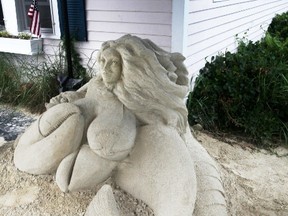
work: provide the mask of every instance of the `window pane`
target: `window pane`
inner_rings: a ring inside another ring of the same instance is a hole
[[[2,4],[0,0],[0,31],[4,29],[4,19],[3,15]]]
[[[51,33],[52,29],[52,23],[50,5],[49,0],[38,0],[38,7],[40,14],[40,21],[41,31],[43,32],[47,31],[46,32],[50,30]],[[31,20],[27,15],[29,9],[31,4],[34,1],[30,0],[24,0],[24,4],[25,12],[24,10],[25,19],[25,23],[26,29],[29,29]]]

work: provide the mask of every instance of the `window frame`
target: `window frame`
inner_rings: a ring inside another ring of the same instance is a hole
[[[30,21],[27,15],[27,11],[29,10],[25,9],[28,7],[29,8],[31,4],[31,0],[18,0],[20,1],[16,1],[17,16],[19,17],[18,20],[18,27],[19,31],[23,32],[27,31],[27,32],[29,31],[29,27]],[[39,8],[42,4],[43,7],[45,5],[49,7],[50,11],[50,16],[51,28],[42,28],[41,26],[41,33],[48,33],[53,34],[54,31],[52,23],[54,23],[52,15],[53,14],[51,6],[52,5],[51,0],[43,0],[46,2],[38,2],[38,4]],[[42,14],[40,10],[40,22],[41,20],[41,16],[43,13]]]
[[[23,30],[23,29],[25,25],[23,20],[24,19],[18,18],[22,16],[22,17],[26,14],[22,6],[22,11],[19,11],[21,7],[22,4],[23,7],[23,3],[19,4],[19,0],[1,0],[2,4],[3,13],[5,24],[5,29],[10,33],[14,35],[18,35],[19,32],[27,32],[27,30]],[[53,32],[44,32],[46,31],[41,32],[41,37],[43,38],[60,39],[61,36],[59,19],[58,10],[58,4],[57,0],[49,0],[51,13],[52,31]]]

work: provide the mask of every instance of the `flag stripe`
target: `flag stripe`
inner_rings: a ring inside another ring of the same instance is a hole
[[[28,12],[28,16],[32,18],[33,16],[34,10],[34,6],[32,3],[31,5]]]
[[[31,33],[36,35],[39,36],[40,30],[40,21],[39,23],[40,14],[38,12],[34,12],[33,17],[31,23],[30,29]]]
[[[37,0],[33,0],[33,3],[31,4],[27,14],[31,19],[30,29],[31,33],[39,37],[40,37],[40,13],[37,6]]]

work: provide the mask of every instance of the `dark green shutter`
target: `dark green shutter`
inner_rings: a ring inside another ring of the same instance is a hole
[[[67,9],[69,25],[70,36],[74,38],[78,41],[87,41],[87,34],[86,19],[85,4],[85,0],[67,0]],[[58,7],[60,23],[61,35],[61,37],[64,36],[64,28],[63,15],[62,0],[58,0]]]

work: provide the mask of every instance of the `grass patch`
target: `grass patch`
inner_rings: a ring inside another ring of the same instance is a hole
[[[67,75],[66,68],[67,69],[63,42],[61,43],[58,52],[53,56],[45,55],[45,59],[40,61],[35,57],[23,58],[25,57],[12,54],[0,53],[0,99],[1,103],[9,104],[13,106],[19,106],[27,109],[32,113],[42,113],[45,109],[45,103],[49,101],[49,99],[59,94],[60,85],[59,80],[59,76]],[[74,77],[83,80],[81,84],[88,82],[91,76],[81,64],[80,56],[76,51],[74,47],[72,50]]]

